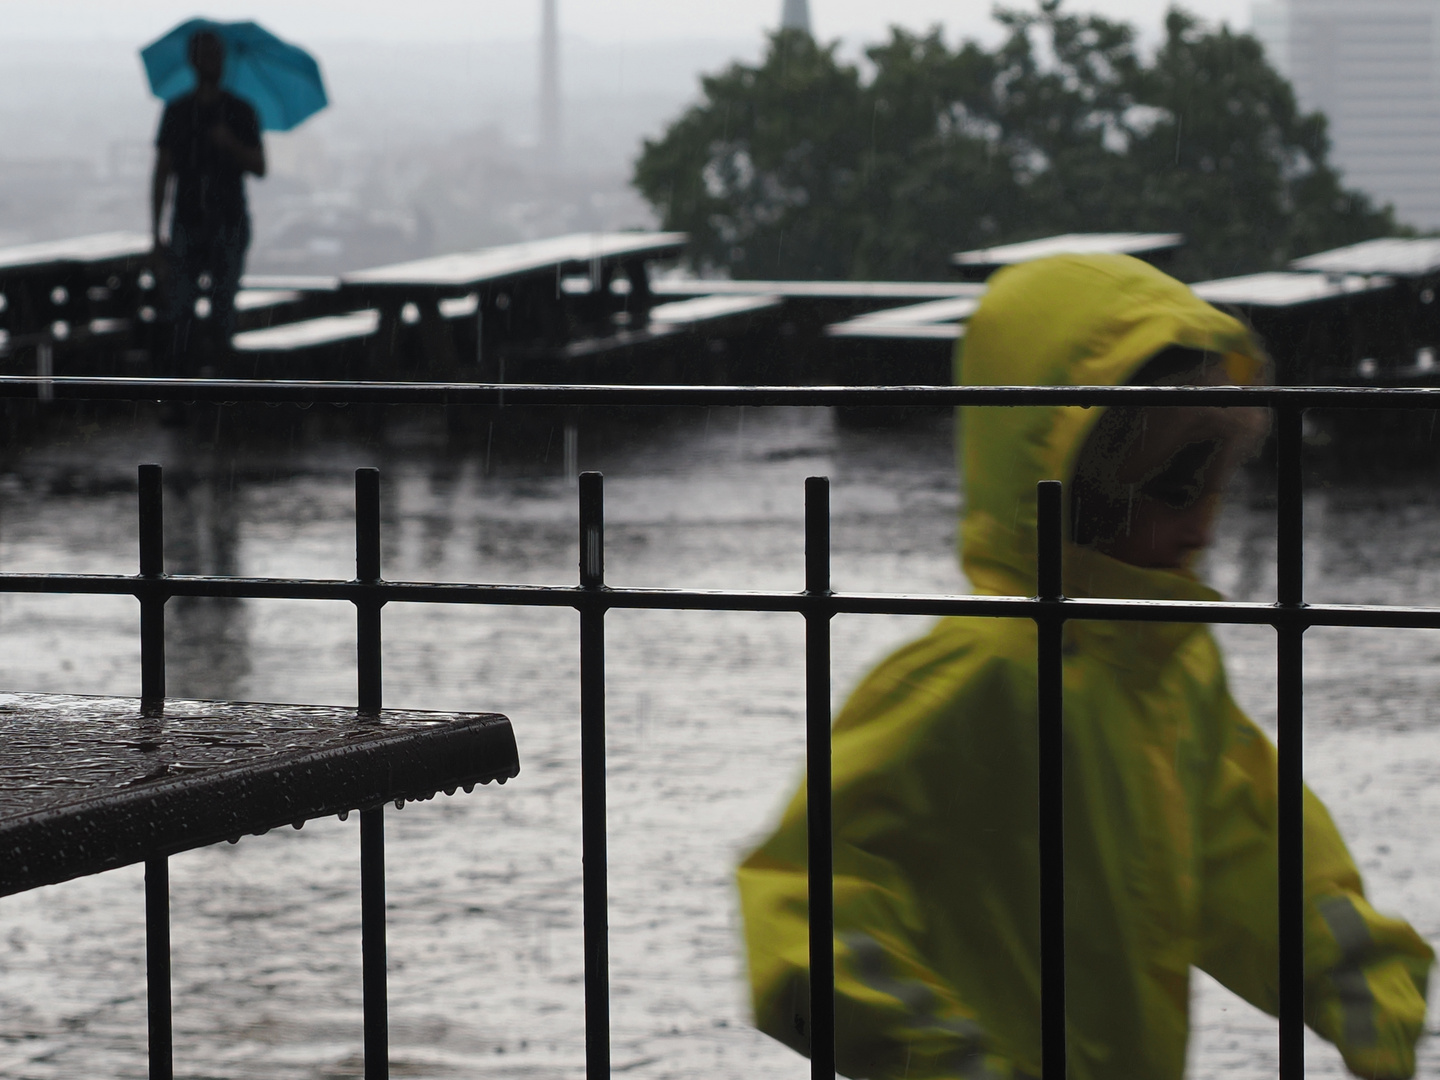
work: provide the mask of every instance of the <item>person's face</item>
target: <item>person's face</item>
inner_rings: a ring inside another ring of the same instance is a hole
[[[1210,543],[1221,492],[1235,467],[1237,433],[1232,428],[1234,418],[1215,408],[1167,408],[1144,410],[1140,434],[1132,440],[1118,464],[1117,477],[1125,491],[1125,500],[1115,502],[1117,528],[1108,531],[1095,546],[1103,553],[1136,566],[1163,569],[1183,569]]]
[[[1185,570],[1211,542],[1222,491],[1241,460],[1263,435],[1267,417],[1257,410],[1182,406],[1143,408],[1135,417],[1128,437],[1103,437],[1097,428],[1076,472],[1076,498],[1090,503],[1089,539],[1080,541],[1106,555],[1138,567],[1173,570]],[[1221,385],[1225,373],[1218,363],[1184,375],[1176,385]]]
[[[1226,431],[1228,419],[1222,410],[1202,408],[1143,409],[1139,432],[1118,461],[1115,477],[1126,496],[1113,502],[1114,527],[1101,536],[1095,546],[1102,553],[1136,566],[1163,569],[1184,569],[1210,542],[1220,494],[1234,466],[1235,435]]]
[[[224,48],[219,40],[210,36],[203,36],[197,40],[191,52],[191,63],[196,72],[198,78],[201,82],[218,83],[223,73],[224,63]]]
[[[1214,521],[1218,510],[1219,494],[1204,494],[1188,505],[1176,506],[1141,493],[1135,498],[1128,522],[1117,535],[1096,545],[1097,551],[1137,567],[1178,570],[1188,567],[1195,557],[1212,542]]]

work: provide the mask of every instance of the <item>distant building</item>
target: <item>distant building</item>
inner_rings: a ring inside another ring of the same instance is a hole
[[[539,148],[543,162],[551,168],[558,167],[561,158],[560,70],[558,15],[558,0],[542,0],[542,18],[540,52],[539,123]]]
[[[1274,67],[1290,78],[1289,47],[1289,8],[1285,0],[1273,0],[1273,2],[1253,3],[1251,11],[1251,32],[1264,46],[1267,58]]]
[[[808,4],[808,0],[784,0],[781,18],[781,29],[798,29],[808,33],[812,33]]]
[[[1252,29],[1265,46],[1272,63],[1290,78],[1305,109],[1323,111],[1329,118],[1334,162],[1343,170],[1346,185],[1364,190],[1382,203],[1393,203],[1399,220],[1423,228],[1440,228],[1440,0],[1282,0],[1254,5]]]

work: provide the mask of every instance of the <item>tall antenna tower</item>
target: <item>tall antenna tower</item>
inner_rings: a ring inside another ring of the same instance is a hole
[[[809,11],[808,0],[784,0],[781,18],[781,29],[800,29],[808,34],[812,32]]]
[[[558,0],[542,0],[542,21],[540,51],[539,124],[539,147],[542,158],[548,166],[559,166],[561,152],[560,84],[558,26]]]

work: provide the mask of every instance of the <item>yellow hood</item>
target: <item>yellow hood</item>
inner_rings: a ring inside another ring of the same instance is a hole
[[[1223,354],[1233,383],[1252,384],[1264,368],[1264,354],[1244,324],[1198,298],[1186,285],[1139,260],[1124,255],[1065,255],[1017,265],[996,273],[955,358],[958,385],[1123,385],[1149,358],[1170,345]],[[976,592],[998,595],[1031,595],[1036,589],[1036,485],[1041,480],[1062,479],[1069,488],[1081,447],[1103,409],[1038,405],[1012,408],[968,407],[961,409],[959,455],[966,501],[960,540],[962,564]],[[1104,591],[1116,597],[1161,597],[1183,592],[1187,575],[1130,568],[1066,544],[1066,592],[1073,596],[1100,595],[1097,574],[1107,582]]]

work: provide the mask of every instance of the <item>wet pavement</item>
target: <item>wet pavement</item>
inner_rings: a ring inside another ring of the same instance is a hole
[[[957,495],[947,423],[937,417],[873,431],[840,426],[826,410],[723,410],[566,424],[565,417],[391,416],[376,435],[364,424],[245,422],[216,409],[169,428],[143,410],[72,423],[0,455],[0,566],[9,571],[134,572],[136,463],[166,465],[167,568],[177,572],[345,577],[354,575],[353,468],[381,467],[387,578],[572,584],[577,578],[575,466],[606,473],[607,581],[616,585],[800,589],[803,580],[802,485],[807,474],[833,478],[835,587],[909,592],[965,590],[952,554]],[[404,1077],[583,1076],[576,616],[570,611],[391,605],[385,613],[386,705],[405,708],[503,711],[514,720],[523,769],[517,781],[388,813],[393,1076]],[[749,1029],[730,870],[771,821],[799,775],[803,758],[802,624],[798,615],[614,611],[608,618],[613,1061],[634,1077],[803,1078],[808,1064]],[[358,825],[353,815],[181,855],[172,860],[177,1076],[316,1080],[360,1075]],[[1440,940],[1440,855],[1430,824],[1440,818],[1440,632],[1312,630],[1307,636],[1307,777],[1340,822],[1379,908],[1403,912],[1430,941]],[[0,1077],[145,1076],[142,872],[130,868],[0,900]],[[169,692],[178,697],[354,704],[354,611],[331,602],[173,600],[168,615]],[[1440,486],[1422,477],[1316,480],[1307,497],[1308,586],[1311,600],[1440,604]],[[138,614],[133,599],[0,595],[0,663],[4,690],[138,694]],[[1203,978],[1198,982],[1193,1075],[1256,1078],[1275,1074],[1274,1022]],[[1211,580],[1238,600],[1273,597],[1273,508],[1257,475],[1230,501],[1209,566]],[[878,657],[929,624],[907,617],[843,616],[833,624],[836,701]],[[1273,632],[1220,627],[1238,700],[1273,731]],[[1312,1039],[1309,1074],[1344,1075],[1335,1051]],[[1424,1048],[1422,1074],[1440,1072],[1440,1043]]]

